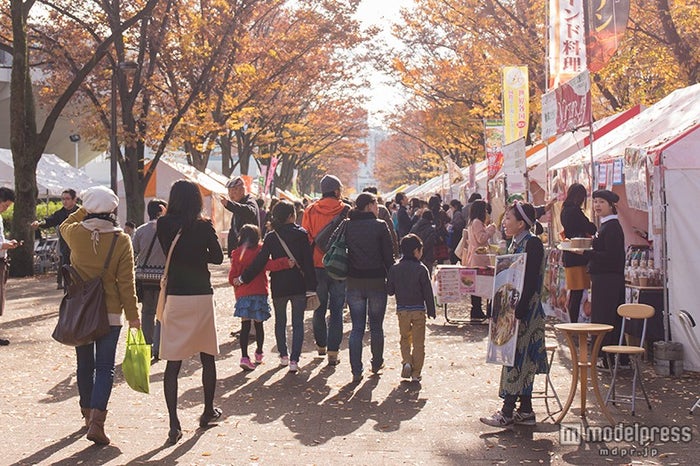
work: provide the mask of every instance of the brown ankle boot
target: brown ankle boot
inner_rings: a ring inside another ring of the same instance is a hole
[[[106,445],[110,444],[110,440],[104,432],[104,425],[107,413],[108,412],[96,409],[91,409],[91,413],[87,435],[87,439],[92,441],[97,444]]]
[[[91,413],[91,409],[89,408],[81,408],[82,417],[83,417],[85,423],[85,427],[89,428],[90,419]]]

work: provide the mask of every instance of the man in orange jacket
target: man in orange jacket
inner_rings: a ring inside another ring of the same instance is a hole
[[[303,214],[302,226],[307,232],[313,248],[313,256],[317,282],[317,294],[321,305],[314,311],[313,320],[313,331],[319,355],[324,356],[327,352],[329,365],[335,365],[339,363],[338,353],[343,334],[342,330],[343,320],[342,313],[345,300],[345,281],[330,278],[325,269],[322,261],[324,253],[314,244],[314,240],[321,230],[337,216],[343,212],[345,205],[341,200],[342,184],[336,176],[326,175],[321,180],[321,186],[322,198],[308,206]],[[330,310],[330,317],[327,324],[326,320],[326,310]]]

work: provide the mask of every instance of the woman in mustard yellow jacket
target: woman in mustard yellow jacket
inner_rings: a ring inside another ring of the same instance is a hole
[[[111,331],[105,336],[91,343],[76,347],[77,361],[77,380],[81,411],[88,427],[87,438],[98,444],[109,444],[110,440],[103,430],[113,381],[116,348],[122,325],[122,312],[126,315],[130,328],[140,328],[135,285],[133,252],[130,237],[119,228],[113,213],[118,204],[118,197],[108,188],[99,186],[90,188],[82,193],[83,206],[64,221],[60,227],[61,235],[71,249],[71,264],[83,280],[89,280],[101,274],[113,242],[114,246],[110,260],[102,278]]]

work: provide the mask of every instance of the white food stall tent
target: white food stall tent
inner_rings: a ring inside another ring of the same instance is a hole
[[[36,178],[39,198],[60,198],[62,191],[69,188],[73,189],[78,193],[96,184],[90,179],[83,170],[75,168],[54,154],[43,154],[37,166]],[[0,149],[0,186],[5,186],[14,189],[15,185],[14,172],[14,165],[11,151],[7,149]]]
[[[225,186],[225,178],[210,171],[202,172],[189,165],[164,156],[159,162],[145,190],[144,199],[146,204],[155,197],[168,201],[170,188],[175,181],[182,179],[187,179],[197,184],[202,195],[204,206],[204,215],[210,217],[224,248],[226,243],[227,233],[230,226],[231,214],[221,204],[218,196],[228,196],[228,192]],[[125,207],[117,209],[119,222],[123,225],[126,220],[126,202],[124,192],[123,179],[118,182],[118,195],[120,199],[120,205]],[[144,222],[148,220],[146,212],[144,210]],[[146,170],[151,163],[147,162]]]
[[[687,310],[696,322],[700,322],[700,311],[695,294],[697,272],[700,268],[700,256],[697,252],[697,246],[700,242],[700,231],[697,227],[697,220],[700,216],[700,175],[700,83],[674,92],[594,143],[593,158],[596,163],[622,158],[628,148],[639,150],[646,158],[646,165],[652,193],[649,212],[629,207],[625,185],[614,186],[613,190],[621,196],[618,205],[620,221],[625,231],[626,242],[635,241],[634,226],[649,231],[655,243],[666,247],[663,255],[658,246],[654,248],[655,255],[659,254],[665,269],[666,309],[667,327],[670,331],[671,340],[681,342],[687,349],[691,346],[680,326],[676,311]],[[566,160],[555,166],[551,170],[574,170],[585,173],[590,169],[590,154],[588,150],[580,150]],[[686,350],[684,365],[689,370],[700,371],[700,356]],[[694,327],[695,336],[700,338],[700,328]]]

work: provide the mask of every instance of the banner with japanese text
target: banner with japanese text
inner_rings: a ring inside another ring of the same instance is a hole
[[[585,70],[580,74],[542,96],[542,138],[546,140],[550,137],[559,134],[590,124],[592,118],[590,76],[589,71]]]
[[[569,80],[587,68],[586,51],[586,34],[584,4],[584,0],[549,0],[549,24],[548,51],[549,77],[548,88],[552,89]]]
[[[602,69],[615,53],[625,33],[629,15],[630,5],[629,0],[588,0],[588,24],[587,31],[588,37],[586,42],[588,70],[593,73]]]
[[[503,145],[503,153],[504,159],[503,168],[503,172],[506,178],[506,185],[509,195],[516,193],[524,194],[527,190],[527,187],[525,175],[527,171],[526,162],[526,149],[525,138],[521,138],[509,144]]]
[[[267,171],[266,178],[264,194],[267,194],[270,190],[271,185],[274,178],[279,159],[276,157],[271,157],[269,166]]]
[[[503,156],[502,147],[504,143],[504,129],[502,120],[484,120],[485,132],[484,136],[486,157],[488,166],[488,180],[493,179],[501,170],[503,163]]]
[[[508,144],[522,137],[527,137],[529,114],[529,94],[528,71],[527,66],[509,66],[503,68],[502,72],[503,76],[503,116],[505,131],[505,136],[504,143]]]

